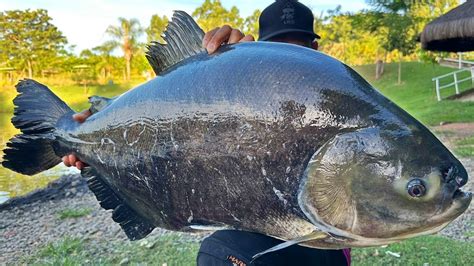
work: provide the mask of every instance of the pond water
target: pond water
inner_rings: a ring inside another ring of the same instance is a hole
[[[12,197],[23,195],[36,189],[44,187],[51,181],[56,179],[62,175],[68,173],[79,172],[74,168],[67,168],[61,163],[60,165],[36,175],[31,176],[22,175],[2,167],[0,163],[0,203],[1,203]],[[0,113],[0,161],[3,161],[3,151],[9,139],[20,132],[9,122],[13,114],[10,113]]]

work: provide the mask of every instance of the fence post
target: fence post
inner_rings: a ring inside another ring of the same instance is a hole
[[[460,70],[462,67],[462,53],[459,52],[458,54],[459,58],[458,67]]]
[[[436,89],[437,97],[438,101],[441,101],[441,98],[439,86],[439,79],[434,80],[436,81]]]
[[[472,83],[474,86],[474,66],[472,66],[471,69],[471,75]]]
[[[457,76],[457,73],[454,73],[454,79],[456,94],[459,94],[459,88]]]

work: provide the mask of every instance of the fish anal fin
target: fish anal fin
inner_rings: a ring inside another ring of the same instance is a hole
[[[154,229],[153,225],[146,221],[140,216],[132,209],[124,204],[122,204],[115,208],[113,212],[112,218],[115,222],[119,223],[122,228],[127,236],[131,240],[138,240],[143,238],[147,236]]]
[[[156,75],[158,75],[175,64],[189,57],[205,51],[205,50],[202,46],[202,40],[204,36],[204,32],[196,23],[193,18],[183,11],[175,11],[172,18],[167,27],[163,35],[166,44],[156,42],[152,42],[147,48],[146,56]]]
[[[113,209],[112,215],[112,219],[119,224],[129,239],[133,241],[141,239],[147,236],[154,228],[152,224],[142,217],[124,202],[104,180],[97,171],[90,167],[86,167],[80,172],[83,177],[88,179],[87,182],[90,190],[93,192],[102,208],[109,210],[109,209]]]
[[[258,253],[252,257],[252,261],[251,263],[256,260],[260,257],[266,254],[273,252],[301,243],[314,240],[323,239],[330,236],[328,234],[320,231],[313,231],[312,233],[284,242],[271,248]]]
[[[114,209],[120,205],[122,201],[116,196],[115,192],[111,189],[109,185],[105,183],[98,173],[94,169],[90,167],[86,167],[81,171],[81,175],[85,178],[87,178],[87,182],[89,189],[93,192],[102,208],[107,210]]]

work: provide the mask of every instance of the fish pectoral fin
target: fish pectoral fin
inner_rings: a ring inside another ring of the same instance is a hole
[[[313,231],[313,232],[307,235],[296,238],[282,243],[271,248],[258,253],[252,257],[252,262],[259,258],[260,257],[266,254],[273,252],[301,243],[313,240],[322,239],[323,239],[329,236],[328,234],[320,231]]]
[[[106,108],[115,98],[108,98],[100,96],[94,95],[89,97],[89,100],[88,100],[91,105],[89,109],[90,110],[92,114],[94,114]]]
[[[153,225],[141,216],[124,202],[116,192],[107,184],[105,180],[96,170],[91,167],[85,167],[81,172],[82,177],[87,178],[87,183],[90,190],[94,193],[102,208],[107,209],[105,210],[113,209],[112,215],[112,219],[119,224],[127,236],[131,240],[138,240],[145,237],[154,229]]]
[[[187,226],[192,230],[199,231],[216,231],[221,230],[230,229],[231,227],[225,224],[221,223],[213,222],[209,222],[204,220],[200,221],[194,221],[193,219],[193,223]]]

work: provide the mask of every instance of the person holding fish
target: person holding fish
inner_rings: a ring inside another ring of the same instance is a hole
[[[303,46],[317,51],[320,36],[314,33],[313,27],[314,17],[310,9],[297,1],[285,0],[275,2],[263,10],[259,20],[259,41],[280,42]],[[205,239],[200,248],[197,259],[197,265],[249,265],[253,255],[282,243],[283,241],[266,235],[236,230],[219,230]],[[295,245],[275,252],[273,252],[253,262],[258,265],[351,265],[350,249],[338,250],[322,250]],[[223,45],[254,41],[254,37],[250,35],[245,35],[239,30],[225,25],[207,32],[203,39],[203,45],[210,54],[214,53]],[[80,170],[87,165],[82,162],[74,155],[63,156],[63,163],[67,166],[75,166]],[[89,109],[72,116],[76,121],[83,123],[92,113]]]

